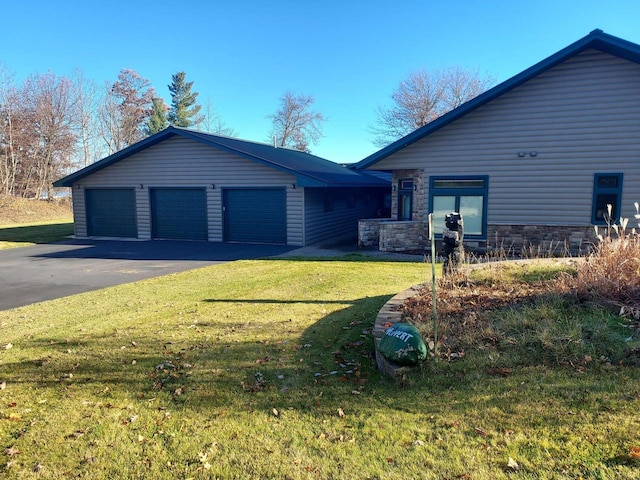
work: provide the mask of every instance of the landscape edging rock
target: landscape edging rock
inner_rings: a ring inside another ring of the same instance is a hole
[[[407,366],[399,365],[386,359],[383,355],[379,353],[378,346],[387,329],[391,326],[402,321],[402,314],[401,307],[407,299],[417,295],[422,285],[417,285],[399,293],[390,299],[380,310],[377,315],[372,332],[374,337],[375,357],[377,366],[381,373],[386,376],[396,377],[418,368],[418,366]]]

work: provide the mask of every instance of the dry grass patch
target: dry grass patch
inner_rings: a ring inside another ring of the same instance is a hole
[[[40,200],[36,200],[0,195],[0,250],[10,248],[57,241],[73,234],[72,214],[69,200],[67,199],[49,202]]]
[[[28,199],[4,195],[0,195],[0,226],[6,226],[19,224],[45,222],[60,221],[70,222],[72,218],[71,204],[69,199],[54,200],[50,202],[44,200]]]

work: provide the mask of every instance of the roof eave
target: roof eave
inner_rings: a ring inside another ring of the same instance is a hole
[[[137,143],[83,168],[52,183],[54,187],[72,187],[74,183],[89,175],[98,171],[112,164],[160,142],[178,133],[172,126]]]

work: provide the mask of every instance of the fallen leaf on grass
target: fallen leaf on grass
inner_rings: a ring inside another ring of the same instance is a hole
[[[272,409],[272,413],[275,417],[279,417],[279,411],[275,408]]]
[[[507,467],[515,471],[519,470],[520,468],[519,464],[513,459],[510,457],[509,456]]]
[[[4,453],[8,456],[13,456],[18,455],[22,453],[21,451],[13,447],[9,447],[4,450]]]
[[[179,396],[183,394],[185,391],[185,387],[183,386],[181,386],[175,390],[174,393],[175,396]]]
[[[479,428],[475,427],[474,429],[476,433],[482,436],[488,436],[488,433],[483,430]]]
[[[487,372],[491,375],[499,375],[505,377],[509,376],[512,372],[512,370],[508,368],[492,368]]]
[[[6,389],[7,384],[5,383],[7,382],[2,381],[4,382],[0,383],[0,390],[2,390]]]
[[[639,460],[640,460],[640,447],[631,446],[630,449],[629,456],[634,459]]]
[[[8,415],[0,412],[0,420],[5,419],[11,421],[17,421],[22,419],[21,415],[17,413],[13,412],[9,414]]]
[[[341,417],[341,418],[345,416],[345,414],[342,408],[339,407],[337,411],[339,417]]]
[[[84,436],[85,432],[81,430],[76,430],[76,431],[68,435],[66,438],[71,439],[77,439],[83,436]]]

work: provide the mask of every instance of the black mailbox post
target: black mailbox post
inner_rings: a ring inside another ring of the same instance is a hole
[[[464,259],[463,239],[464,233],[463,219],[461,214],[457,212],[453,212],[445,216],[445,228],[443,232],[444,266],[443,270],[445,274],[452,273],[456,271]]]

